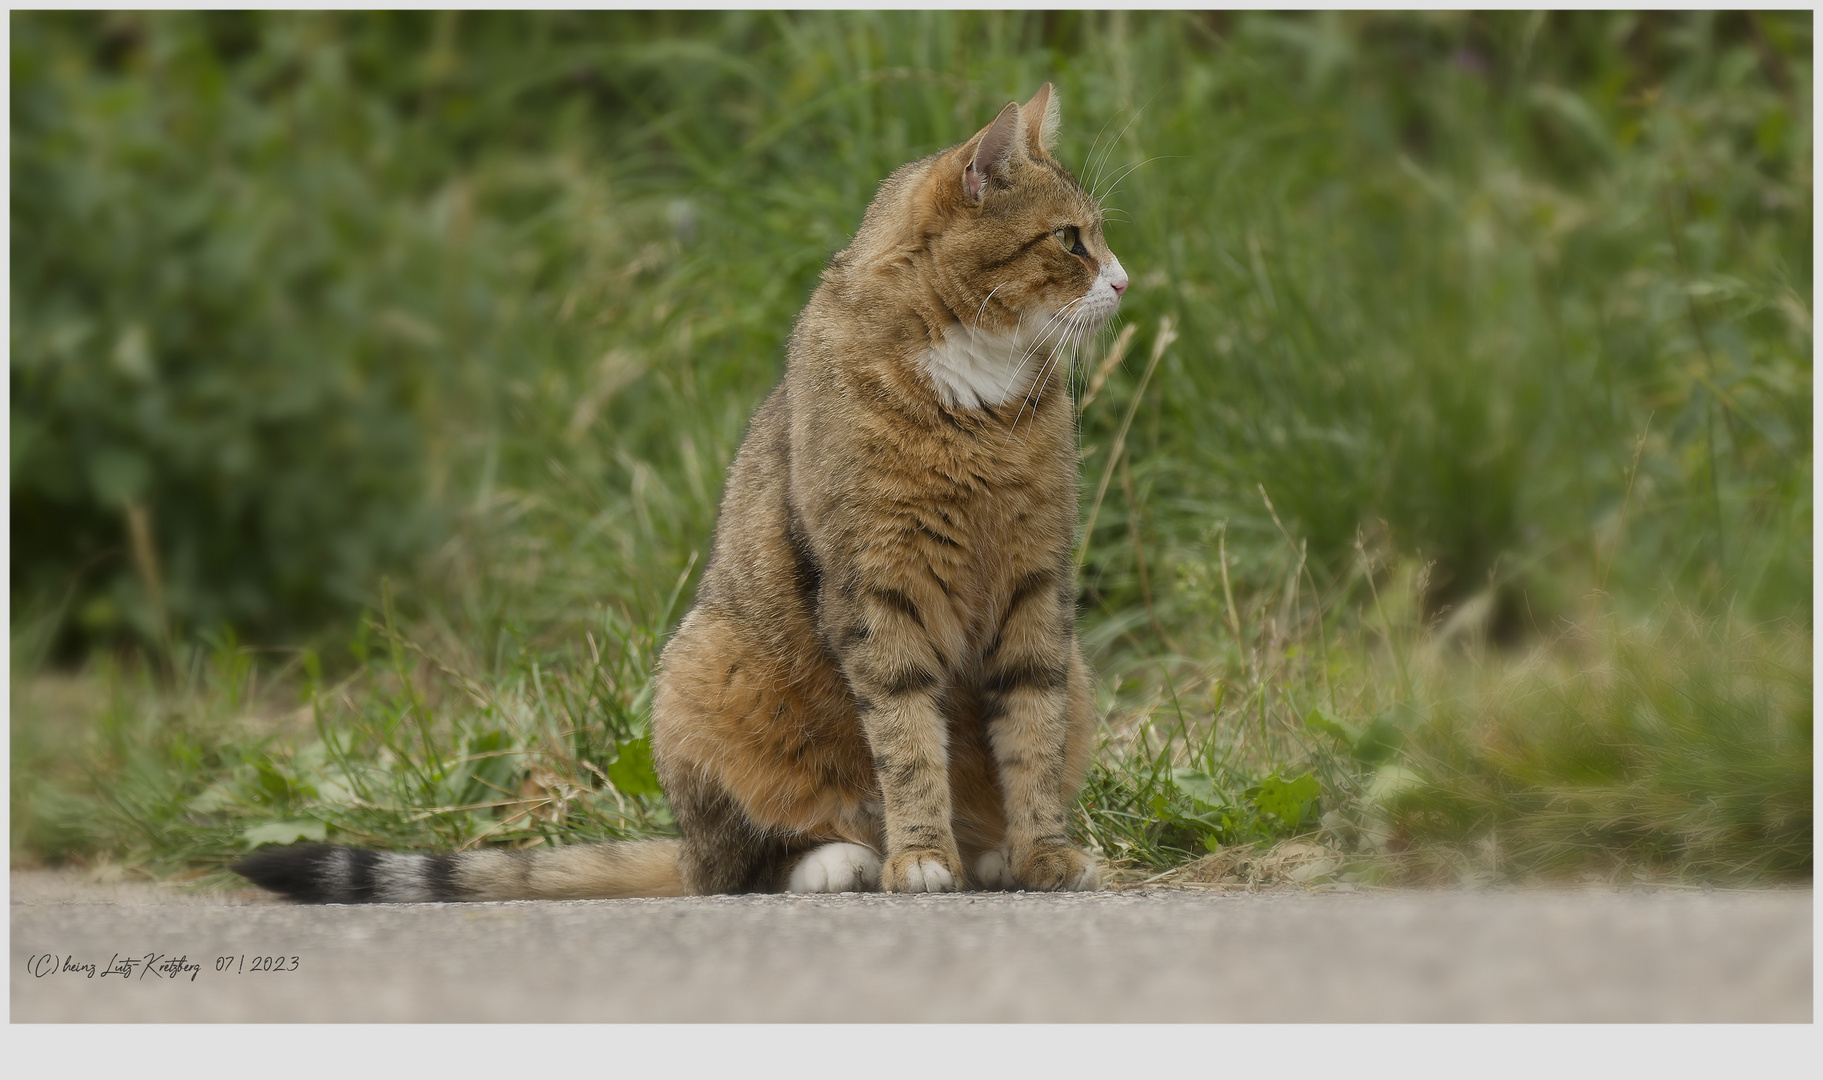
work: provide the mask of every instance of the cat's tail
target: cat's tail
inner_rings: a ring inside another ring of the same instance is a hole
[[[679,872],[680,841],[649,840],[513,850],[494,849],[432,854],[378,852],[330,844],[308,843],[265,849],[240,859],[231,869],[259,886],[305,903],[488,901],[532,899],[598,899],[677,896],[686,894]]]

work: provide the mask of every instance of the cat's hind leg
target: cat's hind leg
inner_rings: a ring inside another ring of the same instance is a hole
[[[796,893],[828,893],[879,890],[881,878],[881,859],[875,852],[862,845],[846,842],[831,842],[812,849],[798,859],[789,876],[786,891]]]
[[[679,866],[684,881],[698,894],[768,892],[829,893],[879,890],[882,860],[867,846],[848,842],[832,842],[816,845],[802,838],[767,829],[757,824],[721,788],[700,778],[694,783],[681,786],[671,799],[684,840]]]
[[[1004,850],[990,849],[980,854],[973,863],[971,884],[974,888],[991,891],[1010,891],[1018,887],[1014,880]]]
[[[754,821],[726,790],[709,778],[699,774],[666,787],[683,842],[678,866],[683,881],[690,893],[701,895],[784,891],[794,866],[810,844],[800,837],[765,828]]]

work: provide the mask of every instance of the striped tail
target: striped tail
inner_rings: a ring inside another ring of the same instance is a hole
[[[678,870],[680,841],[652,840],[516,850],[494,849],[437,854],[387,853],[336,845],[306,843],[262,850],[239,860],[231,869],[257,885],[303,903],[417,902],[597,899],[677,896],[686,894]]]

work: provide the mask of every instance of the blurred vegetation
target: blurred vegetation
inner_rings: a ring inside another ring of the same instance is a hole
[[[651,657],[688,600],[726,466],[752,407],[778,377],[791,320],[890,169],[968,136],[1005,101],[1054,79],[1064,102],[1063,155],[1110,206],[1109,240],[1135,277],[1120,322],[1083,360],[1083,635],[1103,684],[1109,738],[1080,811],[1083,839],[1144,877],[1231,846],[1316,836],[1352,879],[1618,874],[1752,880],[1810,872],[1812,35],[1810,14],[660,13],[12,15],[12,580],[14,856],[204,865],[255,842],[327,835],[392,845],[554,842],[667,828],[643,753]]]

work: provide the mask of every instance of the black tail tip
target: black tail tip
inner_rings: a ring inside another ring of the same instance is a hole
[[[329,877],[326,871],[338,848],[334,845],[310,842],[262,849],[240,859],[229,868],[258,886],[300,902],[321,903],[335,900],[326,889]]]

